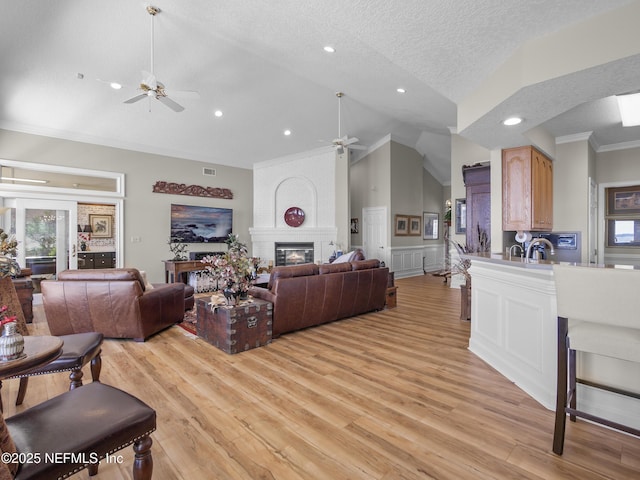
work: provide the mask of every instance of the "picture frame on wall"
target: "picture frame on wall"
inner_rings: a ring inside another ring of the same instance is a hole
[[[89,224],[91,228],[91,238],[110,238],[113,236],[112,229],[112,224],[113,216],[104,214],[89,214]]]
[[[357,218],[351,218],[351,227],[350,232],[351,234],[355,234],[359,233],[359,219]]]
[[[439,213],[425,212],[423,214],[423,239],[427,240],[434,240],[439,238]]]
[[[415,236],[419,236],[421,234],[422,226],[422,221],[421,217],[417,216],[410,216],[409,219],[409,235]]]
[[[408,235],[409,229],[409,219],[407,215],[401,215],[395,214],[394,225],[395,223],[394,234],[397,236]]]
[[[466,234],[466,198],[455,199],[455,234]]]

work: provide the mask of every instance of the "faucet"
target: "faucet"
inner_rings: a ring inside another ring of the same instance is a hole
[[[533,246],[540,243],[544,244],[549,247],[549,253],[554,256],[555,252],[554,247],[550,241],[545,238],[535,238],[533,239],[532,239],[527,249],[526,254],[526,259],[527,263],[530,259],[530,257],[532,252]]]
[[[510,259],[511,261],[514,248],[517,247],[520,251],[520,255],[522,258],[524,251],[523,247],[519,244],[515,244],[511,246],[509,250],[509,261]]]

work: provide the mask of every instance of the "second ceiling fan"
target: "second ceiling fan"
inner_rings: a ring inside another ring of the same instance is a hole
[[[345,148],[349,148],[359,150],[365,150],[368,148],[364,146],[355,144],[360,140],[358,138],[354,137],[349,138],[348,135],[341,136],[341,99],[345,94],[342,92],[337,92],[336,96],[338,99],[338,137],[333,140],[332,142],[335,149],[338,153],[343,153]]]

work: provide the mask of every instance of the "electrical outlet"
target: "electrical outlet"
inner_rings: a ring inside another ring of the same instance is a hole
[[[141,237],[137,236],[133,236],[132,238],[131,236],[131,243],[140,243],[141,241]]]

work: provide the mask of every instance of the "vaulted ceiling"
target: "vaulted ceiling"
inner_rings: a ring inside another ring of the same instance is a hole
[[[339,0],[192,0],[180,2],[152,1],[161,12],[153,17],[147,11],[148,2],[125,0],[101,2],[94,0],[0,0],[0,128],[247,168],[258,162],[327,146],[338,136],[338,91],[346,93],[341,102],[340,134],[357,137],[362,145],[373,146],[388,136],[424,154],[426,168],[444,184],[450,180],[450,130],[458,128],[458,106],[474,95],[500,66],[528,43],[636,2],[628,0]],[[499,116],[511,112],[522,114],[531,122],[526,128],[543,127],[557,137],[591,131],[598,146],[640,140],[639,128],[622,129],[614,100],[606,89],[612,75],[625,79],[621,86],[640,81],[635,57],[519,90],[458,133],[488,148],[520,141],[498,125]],[[153,72],[170,97],[186,109],[178,113],[152,98],[129,104],[123,102],[138,94],[143,70],[151,71],[151,30],[153,25]],[[108,86],[113,80],[125,85],[120,91]],[[324,52],[325,45],[335,47],[335,53]]]

